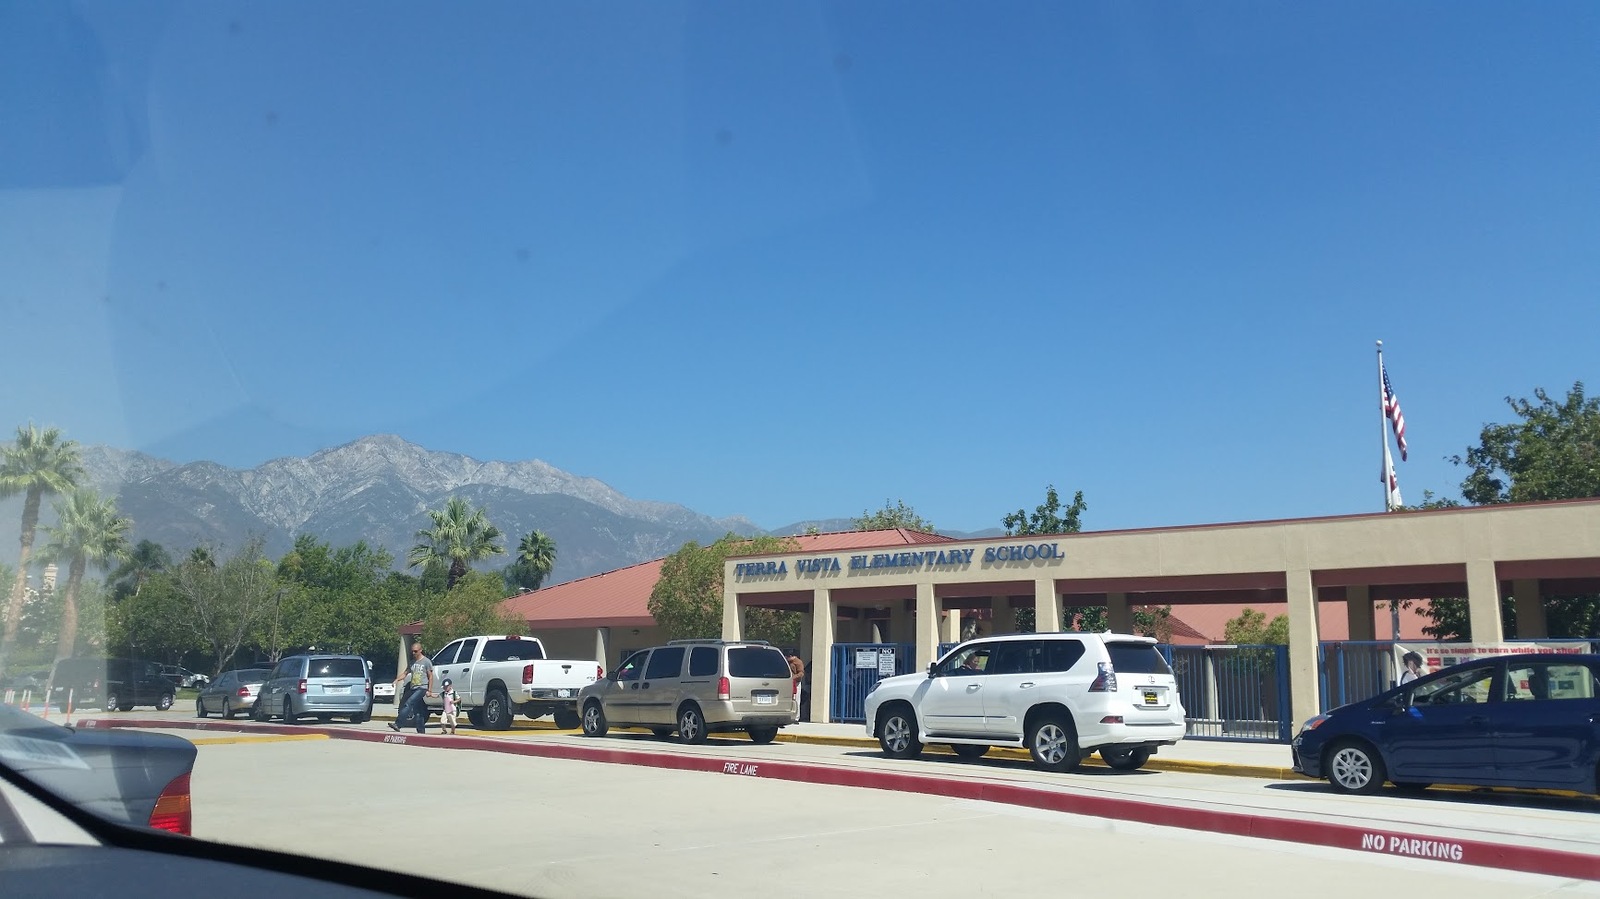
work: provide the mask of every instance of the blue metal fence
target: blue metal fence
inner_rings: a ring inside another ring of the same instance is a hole
[[[1331,641],[1319,644],[1318,660],[1320,705],[1323,712],[1343,705],[1364,700],[1395,686],[1399,672],[1394,641]],[[1555,639],[1535,638],[1528,641],[1542,645],[1571,645],[1583,652],[1593,651],[1593,642],[1586,639]],[[1400,644],[1452,646],[1452,643],[1434,644],[1430,641],[1413,641],[1401,640]],[[1470,642],[1456,645],[1471,646]]]
[[[1288,647],[1280,645],[1236,645],[1228,646],[1166,646],[1187,715],[1187,736],[1191,738],[1263,742],[1288,742],[1292,735],[1289,682]]]
[[[884,675],[880,673],[884,653],[892,653],[894,674],[906,674],[916,670],[915,644],[846,643],[833,645],[830,673],[832,685],[828,717],[834,722],[861,723],[865,722],[864,705],[866,694]]]

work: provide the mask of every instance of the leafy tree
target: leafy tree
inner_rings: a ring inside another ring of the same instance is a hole
[[[430,562],[444,563],[448,568],[447,591],[465,576],[471,564],[506,552],[499,542],[503,535],[487,518],[483,508],[474,509],[463,499],[451,497],[443,510],[429,510],[432,527],[417,531],[415,537],[418,541],[409,553],[408,567],[426,566]]]
[[[50,428],[41,431],[30,423],[18,428],[15,443],[0,451],[0,499],[21,494],[24,498],[20,535],[20,551],[7,607],[3,634],[0,638],[0,677],[4,676],[6,663],[15,643],[26,593],[27,571],[36,535],[41,500],[47,494],[63,493],[73,488],[84,475],[76,442],[62,439],[60,429]]]
[[[500,579],[492,575],[474,572],[465,576],[429,609],[422,633],[422,641],[425,648],[435,650],[460,637],[478,634],[526,634],[526,622],[502,608],[503,596]]]
[[[185,603],[195,631],[202,642],[214,655],[217,671],[223,671],[250,637],[257,634],[279,600],[281,587],[271,562],[262,555],[262,540],[256,537],[220,566],[192,558],[177,568],[172,576],[173,588]]]
[[[119,601],[138,594],[148,579],[153,575],[167,571],[173,564],[171,556],[161,544],[145,539],[138,542],[129,553],[127,558],[109,575],[108,583],[114,600]]]
[[[703,546],[691,540],[665,560],[648,602],[650,613],[671,639],[712,638],[721,636],[723,613],[724,563],[731,557],[770,553],[793,552],[799,545],[793,538],[769,536],[745,537],[730,533],[711,544]],[[751,638],[772,639],[756,634],[756,630],[785,632],[787,624],[784,618],[760,613],[753,609],[747,615]],[[796,618],[792,633],[785,642],[792,643],[799,632]]]
[[[861,531],[882,530],[900,528],[927,533],[934,533],[935,529],[932,523],[920,517],[913,508],[898,500],[891,506],[887,500],[884,507],[876,512],[864,511],[862,515],[852,520],[855,530]]]
[[[384,550],[371,548],[363,541],[336,550],[311,535],[299,535],[292,549],[278,562],[277,575],[283,592],[270,624],[263,622],[258,641],[271,647],[275,658],[281,646],[316,646],[367,655],[388,655],[399,626],[405,623],[413,609],[409,595],[385,587],[394,559]]]
[[[505,587],[510,591],[521,592],[539,589],[553,569],[556,559],[556,543],[541,530],[536,530],[521,537],[513,562],[504,572]]]
[[[1037,507],[1034,513],[1028,516],[1022,508],[1003,517],[1002,524],[1008,535],[1046,535],[1078,533],[1081,529],[1081,517],[1086,508],[1082,491],[1077,491],[1070,506],[1063,512],[1059,496],[1053,485],[1047,485],[1045,502]]]
[[[1481,431],[1479,443],[1451,461],[1470,470],[1460,487],[1467,502],[1480,505],[1600,496],[1600,399],[1586,398],[1582,381],[1578,381],[1559,402],[1541,388],[1534,391],[1535,400],[1505,398],[1518,422],[1486,425]],[[1586,637],[1600,634],[1600,595],[1544,596],[1547,631],[1551,637]],[[1470,632],[1469,601],[1460,597],[1432,599],[1426,611],[1432,622],[1422,630],[1440,640],[1468,639]],[[1518,637],[1513,597],[1504,597],[1501,604],[1503,634],[1510,638]],[[1459,505],[1452,500],[1434,500],[1429,494],[1421,509],[1446,508]]]
[[[1224,642],[1234,644],[1267,644],[1288,645],[1289,620],[1287,615],[1281,614],[1267,622],[1265,613],[1246,607],[1238,616],[1227,621],[1224,626]]]
[[[190,654],[211,652],[196,627],[191,603],[177,591],[175,570],[150,575],[137,594],[128,596],[108,605],[105,616],[105,643],[118,653],[133,657],[178,661]]]
[[[126,535],[131,523],[129,519],[118,515],[114,500],[101,498],[92,489],[74,489],[66,501],[55,503],[58,524],[46,528],[49,539],[41,555],[47,560],[58,563],[65,561],[68,566],[68,576],[63,590],[56,659],[68,658],[75,654],[78,635],[78,600],[87,568],[91,565],[103,570],[129,557]]]
[[[1520,423],[1486,425],[1481,431],[1479,445],[1452,459],[1455,464],[1468,466],[1470,472],[1462,484],[1462,493],[1470,504],[1487,504],[1600,496],[1600,399],[1585,397],[1583,383],[1579,380],[1559,403],[1540,388],[1535,390],[1536,403],[1507,397],[1506,401]]]

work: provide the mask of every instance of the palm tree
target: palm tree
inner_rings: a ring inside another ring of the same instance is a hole
[[[417,543],[408,554],[408,567],[425,566],[433,561],[448,567],[446,587],[451,589],[467,572],[470,564],[506,552],[498,542],[503,534],[487,520],[485,511],[481,508],[474,509],[464,500],[452,496],[443,510],[428,510],[433,526],[416,532]]]
[[[118,600],[137,597],[145,583],[154,575],[167,571],[173,564],[171,556],[161,544],[145,539],[138,542],[130,552],[126,560],[109,574],[109,584],[112,588],[113,596]]]
[[[6,612],[3,635],[0,639],[0,676],[4,675],[5,666],[17,638],[26,591],[27,570],[36,534],[41,500],[45,494],[65,493],[75,487],[83,472],[76,442],[62,439],[59,429],[50,428],[40,431],[30,422],[26,427],[18,427],[15,444],[0,451],[0,499],[21,494],[24,498],[20,536],[20,552]]]
[[[102,499],[92,489],[75,489],[66,501],[55,503],[59,523],[45,529],[50,538],[41,555],[48,561],[68,563],[68,575],[63,594],[63,604],[56,657],[58,661],[73,655],[78,629],[77,601],[85,572],[90,564],[102,570],[129,558],[126,534],[131,523],[129,519],[118,515],[114,499]]]
[[[556,543],[539,529],[521,537],[512,568],[511,579],[518,581],[514,586],[522,589],[537,590],[553,569],[556,559]]]

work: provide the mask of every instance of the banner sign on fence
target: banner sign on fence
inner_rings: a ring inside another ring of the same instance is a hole
[[[855,655],[855,667],[858,669],[873,669],[879,666],[880,651],[871,649],[857,649]]]
[[[1488,644],[1460,643],[1395,643],[1393,647],[1395,672],[1404,672],[1404,655],[1409,652],[1417,652],[1423,659],[1422,675],[1476,659],[1527,653],[1585,653],[1591,651],[1588,642],[1555,642],[1521,641],[1516,642]]]
[[[884,677],[896,675],[896,658],[895,649],[891,646],[878,650],[878,674]]]

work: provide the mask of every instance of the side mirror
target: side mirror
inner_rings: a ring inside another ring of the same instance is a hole
[[[936,677],[936,673],[937,663],[931,663],[928,667],[928,677],[932,678]]]

